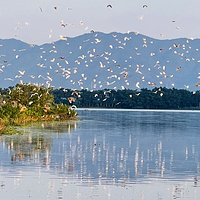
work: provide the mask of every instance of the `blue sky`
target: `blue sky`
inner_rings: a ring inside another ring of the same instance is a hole
[[[188,1],[180,0],[114,0],[46,0],[8,0],[0,3],[0,26],[1,24],[0,38],[14,38],[22,40],[29,43],[42,44],[42,43],[55,41],[60,39],[60,35],[71,37],[77,36],[91,31],[91,30],[104,32],[107,33],[115,31],[124,33],[130,31],[139,32],[154,38],[163,39],[168,39],[184,37],[191,38],[200,38],[200,33],[199,24],[200,14],[199,10],[200,4],[200,0],[192,0]],[[110,4],[112,8],[106,6]],[[148,5],[144,9],[143,5]],[[65,28],[62,24],[66,24]]]

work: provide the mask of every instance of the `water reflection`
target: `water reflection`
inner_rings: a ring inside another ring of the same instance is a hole
[[[38,175],[38,181],[42,177],[46,180],[48,180],[46,184],[55,185],[48,190],[52,189],[59,180],[60,187],[72,187],[73,184],[77,193],[71,199],[84,199],[82,188],[83,186],[93,188],[92,193],[86,199],[90,197],[102,199],[122,199],[122,195],[128,199],[166,199],[161,194],[168,195],[169,199],[173,199],[185,197],[189,198],[193,193],[192,199],[196,199],[200,196],[195,188],[199,188],[199,175],[200,161],[199,154],[200,150],[199,141],[200,137],[199,133],[200,127],[199,119],[200,113],[152,112],[94,111],[84,110],[79,112],[80,118],[85,120],[57,123],[47,123],[31,124],[30,126],[22,128],[26,133],[21,136],[4,136],[0,137],[0,147],[1,169],[3,173],[9,171],[6,176],[14,176],[16,171],[24,174],[27,170],[30,174],[30,169],[36,170]],[[119,192],[119,186],[122,192],[120,198],[116,197],[114,193]],[[64,196],[63,189],[60,196]],[[14,165],[17,169],[12,169]],[[101,196],[106,192],[106,196]],[[24,178],[25,174],[20,176]],[[116,191],[114,185],[118,188]],[[154,191],[157,195],[155,198]],[[146,196],[148,192],[150,196]]]
[[[58,122],[60,121],[51,122],[43,121],[45,122],[32,123],[22,129],[22,130],[26,131],[30,131],[32,132],[36,130],[37,128],[40,132],[41,130],[41,129],[46,131],[47,132],[52,132],[67,133],[65,132],[70,133],[71,131],[72,130],[77,128],[77,122],[79,121],[72,121]]]
[[[62,133],[66,133],[70,134],[72,129],[76,129],[76,122],[44,122],[40,123],[33,123],[21,129],[24,133],[23,135],[4,136],[0,137],[1,147],[2,151],[8,153],[12,164],[17,163],[22,163],[26,165],[26,163],[30,164],[31,163],[41,163],[44,165],[50,165],[51,157],[50,157],[53,145],[53,138],[51,134],[51,133],[56,131],[57,134]]]

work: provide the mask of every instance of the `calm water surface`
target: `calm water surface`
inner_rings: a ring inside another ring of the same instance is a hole
[[[136,111],[116,110],[95,110],[81,109],[77,111],[79,115],[79,121],[74,121],[58,123],[35,123],[21,129],[24,133],[23,135],[5,136],[0,136],[0,199],[11,200],[43,199],[47,200],[64,199],[82,199],[86,200],[90,199],[129,200],[143,200],[200,199],[200,116],[200,112],[144,111],[140,110]]]

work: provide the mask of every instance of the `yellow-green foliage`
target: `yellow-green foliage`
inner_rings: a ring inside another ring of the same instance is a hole
[[[50,89],[45,88],[42,84],[42,86],[38,86],[30,84],[18,84],[13,88],[11,89],[10,93],[7,97],[11,99],[13,101],[15,101],[24,106],[29,107],[33,107],[37,106],[44,107],[46,103],[52,104],[54,100],[53,95],[50,95],[49,93]]]
[[[53,95],[48,93],[52,90],[46,88],[42,85],[43,86],[38,86],[30,84],[17,84],[16,86],[10,89],[9,94],[5,95],[6,96],[1,96],[0,111],[0,124],[6,125],[9,124],[19,124],[23,122],[34,121],[45,120],[49,120],[68,119],[76,117],[76,112],[66,105],[60,104],[55,104],[54,101]]]

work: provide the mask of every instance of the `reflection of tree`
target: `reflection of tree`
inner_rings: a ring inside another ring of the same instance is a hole
[[[76,121],[69,121],[67,122],[46,122],[40,123],[41,127],[45,129],[45,130],[49,130],[54,131],[61,133],[70,132],[72,128],[73,129],[76,129],[77,127]]]
[[[53,132],[57,132],[64,133],[72,131],[70,130],[76,128],[76,122],[70,121],[69,123],[67,122],[52,122],[34,123],[27,127],[23,127],[24,133],[23,135],[3,136],[0,138],[0,142],[2,143],[5,148],[7,148],[10,153],[12,162],[26,161],[30,163],[36,163],[40,162],[44,165],[49,165],[50,161],[50,153],[53,147],[53,138],[50,132],[55,131]]]
[[[7,136],[3,137],[2,141],[10,152],[11,154],[11,161],[15,162],[16,161],[20,161],[24,160],[31,161],[35,161],[37,157],[37,159],[39,159],[48,153],[52,148],[53,140],[51,136],[46,134],[34,134],[30,133],[28,134],[21,135],[16,136],[8,137]]]

